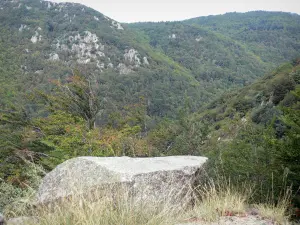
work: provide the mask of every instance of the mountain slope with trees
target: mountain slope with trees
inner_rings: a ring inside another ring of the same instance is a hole
[[[189,20],[180,22],[121,24],[92,9],[79,4],[67,3],[57,3],[35,0],[0,1],[0,190],[8,199],[0,195],[0,211],[38,185],[38,179],[61,162],[77,156],[126,156],[138,157],[174,155],[207,155],[214,168],[220,169],[228,176],[258,184],[276,182],[276,194],[284,186],[280,182],[284,177],[289,184],[299,185],[299,134],[299,59],[291,60],[299,54],[299,16],[286,13],[263,12],[235,13]],[[256,194],[254,202],[263,202],[268,189],[263,189],[261,195]]]
[[[206,25],[196,23],[197,19],[182,22],[126,24],[121,24],[92,9],[79,4],[43,2],[35,0],[22,0],[18,1],[4,1],[0,3],[1,12],[0,16],[1,42],[1,74],[0,78],[1,86],[1,96],[0,105],[5,106],[12,101],[23,101],[18,97],[20,93],[30,93],[31,89],[36,88],[52,90],[51,79],[58,79],[64,80],[77,68],[100,86],[104,97],[105,115],[122,107],[128,103],[138,103],[141,96],[147,100],[148,114],[152,116],[165,116],[172,117],[184,102],[184,96],[190,96],[192,110],[196,111],[204,104],[217,97],[226,90],[252,82],[270,69],[295,56],[299,51],[298,22],[297,15],[289,16],[285,14],[266,13],[265,20],[268,25],[273,17],[283,17],[283,28],[276,31],[276,37],[280,37],[281,45],[271,37],[273,31],[264,31],[264,35],[276,42],[272,46],[265,46],[265,51],[276,49],[271,55],[284,55],[283,59],[278,60],[273,57],[266,58],[252,49],[249,43],[244,42],[229,33],[212,29]],[[237,14],[247,19],[241,21],[248,21],[249,14]],[[230,25],[236,23],[229,20]],[[241,23],[246,27],[247,22]],[[289,23],[288,29],[284,26]],[[265,18],[263,13],[260,18]]]
[[[300,47],[299,43],[300,21],[300,16],[297,14],[280,12],[252,11],[254,12],[242,13],[227,13],[223,15],[203,17],[199,17],[184,21],[187,24],[195,24],[221,34],[225,35],[241,43],[256,55],[264,62],[272,65],[273,66],[290,60],[298,56]]]
[[[246,13],[228,13],[223,15],[202,17],[192,19],[179,22],[141,23],[129,24],[129,26],[147,35],[150,45],[158,49],[162,49],[164,53],[180,64],[190,69],[198,81],[206,81],[218,83],[220,88],[227,88],[234,84],[243,85],[248,83],[261,76],[268,71],[287,61],[299,56],[300,46],[299,38],[300,22],[300,16],[296,14],[273,12],[254,11]]]
[[[289,63],[284,64],[254,83],[240,90],[225,95],[218,100],[213,102],[206,107],[206,109],[196,116],[198,121],[200,117],[209,123],[211,130],[210,136],[204,149],[212,160],[213,167],[217,168],[225,174],[231,177],[233,182],[239,182],[248,181],[258,186],[263,184],[260,191],[256,194],[256,198],[264,199],[264,197],[273,195],[273,199],[278,200],[286,189],[291,188],[293,191],[293,197],[292,204],[299,207],[300,203],[299,198],[300,177],[298,172],[300,159],[300,141],[299,136],[300,130],[299,115],[300,91],[300,62],[299,58]],[[272,194],[268,187],[273,186]]]
[[[300,60],[296,59],[289,63],[285,63],[252,84],[240,89],[225,94],[210,103],[195,113],[189,113],[188,103],[176,121],[164,121],[150,133],[150,143],[162,153],[168,155],[181,154],[204,155],[210,159],[209,174],[217,179],[221,176],[230,177],[230,181],[235,185],[250,183],[256,191],[253,197],[253,202],[269,200],[275,202],[281,198],[283,193],[291,188],[293,192],[292,205],[299,207],[300,203],[299,198],[300,177],[298,172],[300,159],[300,136],[299,109],[300,97]]]
[[[196,100],[200,99],[207,100],[212,94],[205,90],[191,74],[189,70],[183,67],[160,52],[154,50],[144,41],[143,37],[138,35],[126,27],[94,10],[79,4],[63,3],[56,3],[33,0],[26,0],[22,1],[0,1],[1,12],[0,16],[1,62],[1,105],[5,106],[9,102],[17,99],[20,93],[28,93],[34,88],[51,90],[51,79],[59,79],[63,80],[71,74],[76,67],[89,76],[91,80],[101,86],[102,94],[108,103],[107,107],[121,107],[128,103],[136,103],[142,95],[149,101],[149,112],[153,115],[163,115],[170,114],[183,100],[184,93],[186,92],[195,98],[195,107],[199,106]]]

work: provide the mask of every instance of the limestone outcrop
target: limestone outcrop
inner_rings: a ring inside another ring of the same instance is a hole
[[[141,158],[119,157],[80,157],[69,160],[59,165],[52,171],[46,175],[38,190],[37,199],[37,204],[46,204],[78,194],[85,194],[99,188],[116,186],[120,185],[130,191],[130,195],[137,199],[144,201],[158,201],[168,199],[169,202],[182,202],[184,204],[189,203],[195,196],[193,192],[194,185],[198,180],[207,158],[194,156],[171,156],[169,157]]]

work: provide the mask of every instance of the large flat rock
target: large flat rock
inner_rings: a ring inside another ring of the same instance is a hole
[[[39,188],[36,201],[40,204],[52,202],[63,198],[78,194],[87,193],[96,188],[111,187],[115,184],[126,186],[130,191],[132,195],[143,200],[156,200],[170,198],[174,201],[182,200],[189,201],[193,198],[192,190],[200,174],[207,159],[206,157],[188,156],[172,156],[168,157],[142,158],[118,157],[80,157],[69,160],[59,165],[52,171],[46,175]]]

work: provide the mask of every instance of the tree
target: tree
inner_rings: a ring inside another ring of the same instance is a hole
[[[12,106],[8,108],[0,111],[0,174],[0,181],[3,180],[19,186],[28,185],[28,177],[26,174],[27,162],[38,162],[42,158],[48,155],[44,153],[50,149],[46,146],[39,142],[39,138],[40,132],[39,128],[35,127],[27,111],[21,107]]]
[[[300,173],[299,175],[300,167],[300,87],[291,93],[293,93],[297,99],[296,103],[291,107],[283,107],[283,115],[281,119],[288,128],[285,135],[282,139],[276,141],[275,145],[277,152],[277,160],[281,165],[282,169],[284,169],[287,174],[287,181],[292,184],[295,192],[299,190],[300,186]],[[298,205],[300,205],[300,201],[299,199]]]
[[[185,101],[185,105],[179,110],[177,120],[170,120],[166,119],[161,122],[157,127],[150,132],[149,137],[150,141],[156,148],[159,153],[166,155],[203,155],[203,146],[207,138],[209,132],[208,125],[204,120],[194,117],[191,113],[191,109],[189,100],[186,96]]]
[[[97,115],[101,109],[101,102],[99,96],[99,89],[97,83],[92,81],[84,75],[80,74],[78,70],[74,70],[72,76],[68,77],[64,83],[58,80],[52,80],[51,82],[55,85],[55,89],[53,93],[49,94],[42,92],[38,92],[38,96],[48,105],[49,112],[54,112],[60,110],[82,118],[86,121],[87,126],[90,130],[95,128],[95,123]]]

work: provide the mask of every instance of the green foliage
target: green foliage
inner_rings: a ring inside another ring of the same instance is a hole
[[[259,124],[267,125],[270,121],[270,118],[272,118],[276,115],[279,114],[278,110],[271,104],[265,104],[267,105],[260,106],[254,109],[251,114],[251,119],[254,123]]]
[[[292,185],[293,193],[296,197],[300,186],[299,165],[299,151],[300,117],[299,110],[300,90],[293,79],[293,75],[299,71],[299,64],[286,64],[259,81],[235,93],[229,94],[210,105],[208,112],[204,112],[203,118],[209,119],[211,126],[220,126],[214,131],[210,133],[212,137],[204,147],[208,149],[205,153],[211,160],[210,162],[212,170],[216,169],[222,174],[229,177],[233,183],[248,182],[255,185],[257,190],[254,194],[253,201],[260,202],[270,198],[276,202],[284,189]],[[206,114],[224,107],[236,106],[241,99],[250,99],[253,105],[245,109],[241,115],[239,110],[234,117],[225,117],[220,121],[211,120]],[[278,86],[282,84],[279,101],[273,100]],[[300,204],[296,200],[298,196],[293,199],[298,206]],[[247,120],[251,115],[251,121]],[[217,138],[217,142],[212,140]]]
[[[82,155],[87,155],[88,153],[86,143],[89,141],[86,141],[86,135],[88,131],[85,126],[84,120],[62,111],[55,111],[54,113],[45,118],[38,119],[33,122],[41,131],[43,135],[40,141],[44,144],[48,146],[53,149],[50,153],[53,158],[54,156],[57,160],[56,164],[60,163],[70,158]]]
[[[21,185],[26,178],[24,160],[25,159],[32,161],[38,160],[36,159],[40,157],[39,152],[44,150],[43,146],[39,145],[35,141],[36,135],[33,129],[30,118],[28,114],[24,108],[11,107],[0,111],[0,155],[0,161],[1,165],[0,170],[0,178],[11,183]]]
[[[228,13],[223,15],[195,18],[180,22],[142,23],[129,24],[132,28],[139,31],[148,37],[150,45],[158,49],[162,49],[166,55],[170,57],[175,61],[192,71],[196,79],[202,82],[210,82],[205,85],[215,88],[220,88],[225,89],[233,86],[246,84],[269,70],[287,61],[299,56],[298,45],[299,47],[299,23],[300,19],[299,15],[279,12],[271,12],[255,11],[257,12],[239,13]]]
[[[97,90],[96,95],[101,96],[103,113],[107,116],[118,109],[130,104],[136,104],[139,100],[140,96],[144,96],[149,101],[148,108],[148,114],[158,116],[172,116],[185,99],[181,98],[186,90],[193,99],[193,109],[199,108],[200,104],[199,99],[207,101],[209,97],[213,94],[205,90],[205,86],[199,87],[199,83],[188,69],[179,64],[161,52],[154,49],[145,41],[145,36],[132,31],[122,24],[124,31],[112,28],[112,20],[107,18],[102,14],[80,4],[51,5],[48,9],[48,3],[35,0],[31,1],[27,0],[20,5],[14,2],[1,2],[0,7],[6,8],[0,16],[0,52],[0,83],[1,87],[0,94],[0,105],[6,104],[17,99],[25,105],[27,101],[20,98],[20,93],[32,93],[32,89],[37,88],[43,90],[47,93],[51,92],[54,86],[51,80],[64,80],[72,74],[75,67],[81,71],[91,83],[93,90]],[[105,68],[101,69],[97,67],[96,59],[91,58],[91,63],[83,64],[78,64],[76,55],[72,50],[72,44],[69,40],[69,36],[84,35],[87,30],[99,37],[99,43],[106,45],[103,51],[105,57],[98,58],[99,62],[105,64]],[[133,72],[125,76],[119,74],[118,65],[123,62],[128,66],[128,62],[124,61],[124,52],[132,48],[137,49],[142,63],[142,56],[147,56],[149,64],[132,68]],[[31,41],[36,31],[42,36],[42,40],[35,43]],[[49,60],[49,56],[54,53],[58,53],[60,60],[56,61]],[[56,46],[69,46],[69,51],[62,50]],[[34,104],[30,110],[36,112]],[[107,67],[112,62],[113,68]],[[26,25],[25,29],[18,30]],[[28,10],[25,5],[32,8]]]
[[[68,77],[66,82],[67,83],[63,84],[59,81],[52,81],[55,85],[56,90],[53,90],[53,94],[49,94],[49,95],[44,92],[39,92],[38,94],[41,100],[48,105],[49,110],[52,112],[58,111],[60,110],[82,118],[87,122],[88,129],[93,129],[95,126],[96,117],[101,109],[101,102],[98,89],[90,80],[82,75],[77,71],[75,71],[73,76]]]
[[[195,111],[211,100],[217,98],[227,89],[248,84],[268,70],[295,56],[298,51],[298,23],[298,16],[282,13],[255,12],[242,14],[232,14],[204,18],[180,22],[156,23],[122,24],[124,30],[112,29],[112,20],[90,8],[77,4],[53,5],[48,8],[48,3],[35,0],[27,0],[19,6],[19,2],[1,2],[0,6],[6,9],[0,14],[0,86],[0,102],[1,106],[18,99],[26,104],[26,100],[20,98],[20,93],[30,93],[34,87],[50,92],[54,86],[48,80],[63,80],[71,74],[73,68],[80,67],[81,72],[86,75],[89,80],[100,90],[99,96],[106,99],[101,103],[106,117],[112,112],[123,107],[128,104],[136,104],[142,95],[149,102],[147,112],[149,116],[172,117],[185,101],[183,97],[185,92],[191,97],[191,111]],[[100,70],[96,65],[95,59],[91,58],[92,63],[78,65],[75,52],[62,50],[56,47],[64,45],[72,48],[69,36],[83,35],[85,31],[89,31],[98,36],[99,42],[105,45],[104,52],[106,56],[99,60],[107,66]],[[136,49],[141,56],[147,56],[149,64],[134,68],[132,73],[125,76],[119,74],[117,67],[120,63],[124,63],[124,52],[131,48]],[[37,32],[42,36],[42,40],[32,44],[30,39]],[[60,56],[60,61],[51,61],[48,56],[56,52]],[[248,33],[244,38],[237,38],[244,33]],[[260,44],[264,46],[263,51],[259,51]],[[107,67],[109,63],[113,64],[114,68]],[[26,29],[18,30],[26,24]],[[30,111],[36,111],[33,105]],[[225,29],[218,24],[224,24]],[[260,27],[260,29],[251,29],[255,27]],[[174,33],[176,38],[171,38]],[[251,28],[247,30],[249,23]]]
[[[274,137],[273,134],[259,127],[248,125],[240,130],[237,136],[230,143],[221,143],[217,146],[216,150],[209,153],[210,159],[212,157],[211,166],[226,176],[230,177],[233,183],[237,184],[245,182],[254,185],[257,191],[254,196],[254,201],[264,201],[272,192],[278,194],[286,187],[285,178],[286,174],[280,165],[276,160],[276,152],[274,148],[268,144],[270,139]]]
[[[207,107],[202,107],[201,112],[202,117],[209,121],[214,123],[226,120],[228,118],[233,119],[235,118],[250,117],[253,122],[263,125],[270,123],[274,116],[279,116],[281,113],[280,107],[274,107],[283,105],[291,107],[296,100],[294,96],[289,93],[297,87],[297,82],[293,79],[300,70],[299,64],[292,65],[291,63],[286,63],[252,84],[245,87],[237,91],[225,94],[220,98],[210,103]]]
[[[225,35],[242,44],[250,52],[254,53],[261,60],[273,66],[294,59],[295,57],[299,57],[299,49],[294,47],[299,45],[299,41],[298,37],[300,28],[299,23],[300,18],[299,15],[295,14],[280,12],[252,11],[254,12],[242,13],[227,13],[223,15],[204,17],[199,17],[184,21],[187,25],[195,24],[211,31]]]
[[[0,115],[0,209],[22,195],[29,186],[36,187],[43,172],[33,172],[32,165],[38,165],[49,171],[64,160],[79,156],[153,156],[186,154],[191,155],[208,155],[212,164],[220,169],[235,182],[247,181],[264,186],[257,198],[268,193],[272,184],[276,194],[284,186],[281,180],[286,179],[287,184],[293,183],[296,189],[300,184],[299,174],[299,108],[300,60],[296,59],[279,67],[251,85],[246,85],[281,63],[299,55],[299,16],[286,13],[265,12],[233,13],[223,15],[198,18],[181,22],[124,24],[124,30],[112,28],[112,20],[93,10],[78,4],[56,5],[36,0],[25,0],[20,3],[15,1],[0,1],[0,7],[6,8],[0,13]],[[105,66],[101,69],[92,56],[91,63],[79,64],[69,36],[84,35],[87,30],[95,34],[104,47],[105,57],[99,59]],[[137,49],[139,57],[147,56],[149,63],[131,67],[132,71],[127,74],[120,74],[117,66],[124,62],[128,67],[130,63],[124,59],[124,53],[130,49]],[[38,31],[42,38],[34,44],[30,39]],[[60,61],[49,60],[49,56],[55,52],[59,55]],[[245,86],[241,89],[220,96],[225,90]],[[68,46],[70,52],[56,46]],[[2,194],[12,196],[6,200]]]
[[[276,140],[273,142],[277,151],[278,160],[281,164],[282,168],[284,168],[287,174],[287,178],[289,183],[293,184],[294,191],[298,191],[300,187],[300,177],[299,173],[300,167],[300,87],[298,87],[293,93],[297,99],[297,100],[292,107],[287,107],[283,108],[283,114],[281,119],[288,128],[285,135],[282,139]],[[300,206],[300,201],[296,203]]]
[[[154,129],[150,132],[149,137],[150,142],[157,152],[161,154],[168,155],[203,155],[203,146],[207,137],[209,130],[207,124],[203,120],[199,120],[195,118],[190,115],[190,109],[187,103],[179,112],[177,120],[173,121],[164,120]]]
[[[5,206],[10,205],[14,200],[22,197],[23,196],[23,192],[21,188],[18,188],[8,183],[1,181],[0,182],[0,210],[3,211]]]
[[[200,27],[186,24],[182,22],[169,22],[167,23],[146,23],[130,24],[131,27],[141,32],[149,37],[149,42],[153,47],[163,50],[165,54],[181,65],[185,67],[191,71],[193,75],[200,83],[204,82],[207,88],[213,88],[216,92],[216,88],[224,89],[232,86],[241,85],[257,76],[261,75],[265,70],[266,65],[255,56],[247,51],[241,44],[223,35],[209,31]]]
[[[12,211],[12,213],[18,213],[16,212],[24,210],[23,207],[26,207],[25,200],[28,196],[33,196],[39,185],[40,185],[41,179],[45,174],[44,170],[41,166],[27,160],[23,158],[23,175],[27,179],[22,181],[21,185],[17,186],[9,182],[5,182],[5,180],[0,179],[0,211],[3,212]]]

